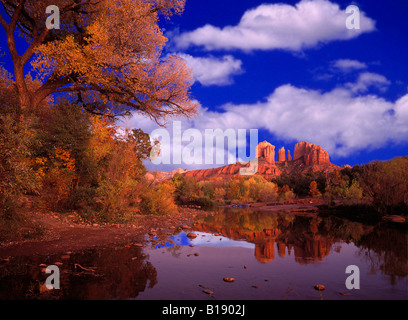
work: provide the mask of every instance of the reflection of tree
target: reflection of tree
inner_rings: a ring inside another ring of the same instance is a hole
[[[157,282],[157,272],[153,265],[143,256],[140,248],[104,248],[103,250],[97,251],[93,251],[84,255],[77,255],[73,257],[74,260],[78,259],[85,260],[81,264],[88,265],[96,267],[96,273],[102,277],[90,277],[86,275],[86,281],[80,276],[73,274],[69,274],[69,289],[67,290],[64,298],[74,297],[76,299],[127,299],[135,297],[147,287],[152,289]]]
[[[406,231],[395,229],[380,227],[378,227],[371,233],[362,238],[359,243],[360,247],[359,255],[363,257],[370,265],[371,272],[375,273],[379,271],[390,277],[391,284],[395,284],[399,280],[408,276],[408,257],[407,244],[408,239]]]
[[[157,283],[157,271],[142,253],[140,248],[133,247],[129,248],[108,248],[93,250],[73,254],[60,268],[61,274],[60,290],[53,290],[48,293],[52,297],[60,299],[97,300],[114,299],[127,299],[135,297],[147,288],[153,288]],[[41,298],[39,288],[47,277],[38,266],[42,263],[49,265],[61,260],[58,254],[54,256],[45,256],[22,257],[0,267],[0,299],[8,299]],[[84,271],[79,268],[74,268],[75,263],[85,267],[95,267],[95,272]]]
[[[175,242],[173,241],[171,242],[175,245],[171,246],[167,246],[165,247],[167,252],[171,253],[171,255],[178,259],[179,255],[180,257],[181,251],[182,246],[175,244]]]
[[[261,263],[266,263],[275,259],[275,245],[280,257],[285,257],[286,247],[289,255],[293,251],[296,262],[303,264],[321,260],[329,254],[333,244],[337,242],[352,242],[359,248],[361,253],[370,264],[372,272],[379,271],[391,277],[391,283],[395,283],[397,279],[406,277],[408,273],[407,268],[407,230],[394,230],[382,224],[375,226],[352,221],[334,216],[315,216],[311,217],[299,216],[282,212],[274,212],[256,211],[249,209],[232,210],[227,208],[224,212],[220,212],[214,215],[198,219],[197,230],[215,233],[221,233],[229,238],[237,240],[242,239],[255,244],[255,256]],[[338,253],[340,248],[336,247]]]

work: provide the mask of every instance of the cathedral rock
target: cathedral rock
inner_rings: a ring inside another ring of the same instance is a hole
[[[306,142],[300,142],[295,145],[294,149],[293,158],[289,149],[286,156],[285,148],[281,147],[278,151],[278,160],[275,159],[275,146],[265,140],[257,145],[255,154],[257,160],[257,164],[251,164],[254,168],[257,175],[260,175],[267,179],[270,179],[280,175],[284,172],[289,174],[294,173],[320,172],[318,171],[329,172],[341,169],[330,162],[328,153],[321,146]],[[248,167],[250,163],[242,164],[240,162],[217,168],[196,170],[189,171],[183,174],[189,176],[193,176],[200,180],[218,177],[226,178],[241,174],[239,168]]]

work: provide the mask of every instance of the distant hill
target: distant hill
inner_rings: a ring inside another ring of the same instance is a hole
[[[146,174],[146,178],[151,179],[149,180],[161,181],[171,179],[176,173],[182,174],[190,171],[187,169],[185,170],[180,168],[172,171],[148,171]]]

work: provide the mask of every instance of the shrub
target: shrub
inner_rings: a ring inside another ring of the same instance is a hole
[[[171,182],[165,181],[160,183],[153,187],[146,188],[144,192],[141,195],[140,209],[143,214],[171,215],[172,214],[178,213],[178,208],[174,201],[174,197],[175,187]]]

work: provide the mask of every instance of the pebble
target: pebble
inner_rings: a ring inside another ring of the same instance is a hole
[[[144,245],[139,243],[135,243],[134,246],[139,247],[143,247]]]
[[[188,237],[192,239],[197,237],[198,236],[194,233],[188,233],[187,236]]]
[[[325,290],[325,286],[323,285],[318,285],[320,284],[316,285],[315,284],[314,289],[315,289],[319,291],[321,291]]]

